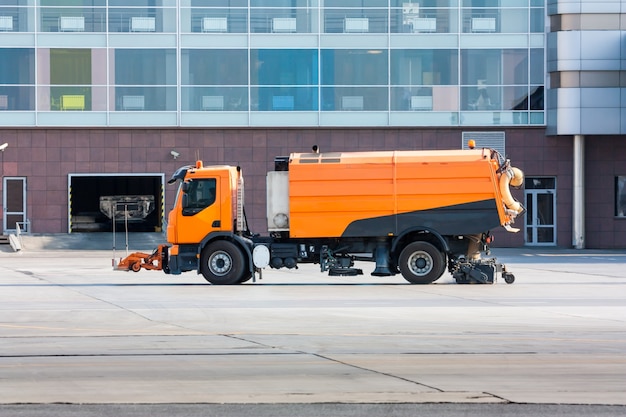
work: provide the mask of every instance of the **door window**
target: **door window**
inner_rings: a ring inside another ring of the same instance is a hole
[[[18,226],[24,232],[29,232],[26,214],[26,177],[5,177],[3,185],[3,230],[4,234],[15,233]]]
[[[183,216],[190,216],[198,213],[213,204],[216,199],[216,179],[201,179],[190,181],[186,194],[187,194],[187,202],[183,210]]]
[[[556,245],[556,178],[552,177],[531,177],[526,179],[525,184],[526,215],[525,238],[526,245]]]

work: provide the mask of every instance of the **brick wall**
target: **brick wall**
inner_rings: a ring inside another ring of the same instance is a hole
[[[67,174],[106,173],[164,173],[167,180],[173,171],[182,165],[193,164],[198,157],[206,164],[241,165],[246,179],[247,212],[251,228],[257,233],[265,233],[265,173],[273,168],[274,156],[310,150],[312,145],[317,144],[322,152],[368,150],[446,149],[461,148],[461,132],[487,129],[398,128],[328,129],[55,129],[2,129],[3,142],[11,143],[3,155],[3,176],[26,176],[28,185],[28,215],[33,233],[65,233],[68,227]],[[587,137],[587,247],[626,247],[626,219],[614,219],[614,175],[626,175],[626,139],[619,137]],[[557,176],[557,212],[558,246],[571,247],[573,139],[569,137],[546,137],[543,128],[521,128],[517,129],[495,129],[506,131],[506,155],[529,176]],[[514,235],[497,229],[495,246],[520,246],[524,244],[524,231]],[[176,186],[166,186],[166,211],[172,208]],[[171,149],[180,152],[180,157],[174,161],[170,153]],[[513,192],[521,202],[524,198],[522,189]],[[523,218],[514,225],[523,229]]]

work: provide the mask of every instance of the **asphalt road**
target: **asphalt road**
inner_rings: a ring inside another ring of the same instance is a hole
[[[127,272],[112,271],[111,250],[55,250],[30,243],[20,253],[0,250],[0,415],[22,416],[57,415],[298,415],[374,415],[626,415],[626,252],[511,249],[493,250],[517,277],[515,284],[457,286],[449,275],[428,286],[407,285],[402,278],[328,277],[309,265],[293,271],[266,271],[263,280],[238,286],[211,286],[193,272],[173,277],[155,271]],[[368,274],[372,266],[363,264]]]

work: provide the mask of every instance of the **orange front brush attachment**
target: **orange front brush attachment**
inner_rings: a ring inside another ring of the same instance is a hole
[[[131,270],[138,273],[141,269],[154,270],[163,270],[164,260],[167,255],[167,245],[158,245],[156,250],[151,254],[139,252],[135,252],[120,260],[115,269],[127,271]]]

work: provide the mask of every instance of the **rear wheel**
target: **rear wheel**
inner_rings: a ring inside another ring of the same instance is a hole
[[[444,256],[436,247],[427,242],[413,242],[406,246],[400,254],[398,265],[403,277],[409,282],[413,284],[429,284],[441,277],[445,270]]]
[[[215,241],[203,249],[201,259],[201,273],[207,281],[215,285],[228,285],[238,283],[244,276],[244,256],[240,248],[232,242],[226,241]]]
[[[246,272],[238,282],[239,284],[244,283],[252,279],[253,273],[251,272]]]

